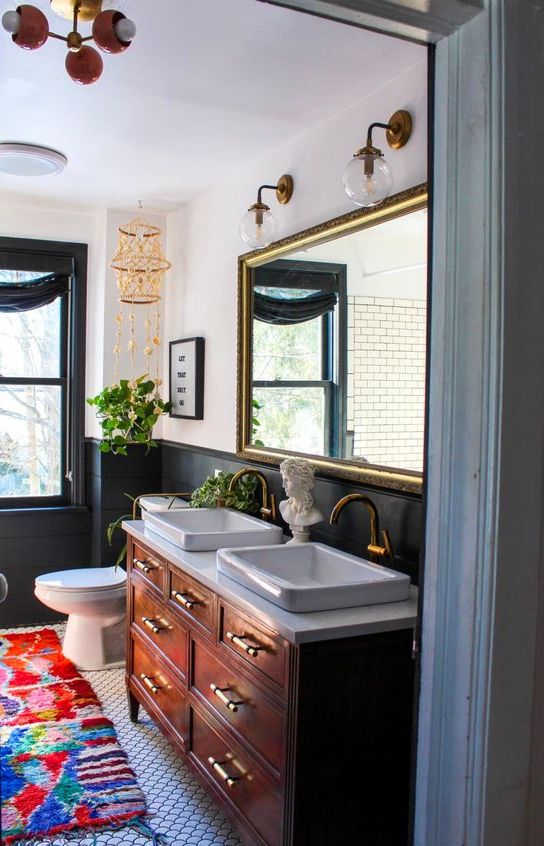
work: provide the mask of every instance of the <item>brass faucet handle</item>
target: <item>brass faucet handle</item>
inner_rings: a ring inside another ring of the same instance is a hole
[[[216,499],[216,506],[217,508],[221,508],[226,507],[226,498],[222,496],[218,496]]]
[[[382,530],[382,535],[384,544],[387,554],[388,560],[389,558],[390,563],[394,563],[395,559],[395,556],[392,544],[388,530]]]
[[[270,521],[275,521],[277,516],[276,499],[275,495],[271,493],[270,498],[270,507],[263,506],[260,510],[260,513],[263,518]]]
[[[382,530],[383,546],[370,543],[367,547],[367,549],[371,556],[375,556],[379,558],[386,559],[391,563],[394,563],[394,553],[388,530]]]

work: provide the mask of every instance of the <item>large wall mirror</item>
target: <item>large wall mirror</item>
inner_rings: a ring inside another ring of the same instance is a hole
[[[427,187],[423,185],[391,197],[377,208],[355,211],[239,258],[238,454],[244,457],[276,464],[288,455],[303,455],[329,474],[383,487],[420,493],[422,484],[425,405],[427,257]]]

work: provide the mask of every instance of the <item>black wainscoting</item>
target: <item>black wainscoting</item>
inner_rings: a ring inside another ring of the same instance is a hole
[[[131,503],[124,494],[136,495],[164,491],[192,491],[217,469],[233,472],[250,463],[240,461],[234,454],[164,441],[146,455],[144,448],[133,447],[126,457],[100,453],[97,440],[87,439],[86,444],[86,507],[0,511],[0,571],[4,572],[9,581],[9,598],[0,607],[0,627],[48,622],[60,618],[36,600],[33,593],[35,576],[61,569],[112,565],[124,542],[121,531],[110,548],[106,535],[107,525],[121,515],[131,511]],[[322,476],[316,479],[315,499],[327,519],[312,529],[312,538],[338,548],[361,555],[369,539],[369,522],[366,510],[356,503],[347,506],[336,526],[328,526],[328,516],[337,500],[350,491],[363,490],[373,498],[379,510],[381,527],[389,529],[397,556],[397,568],[409,574],[417,585],[423,513],[421,499],[414,495],[383,491],[338,481]],[[254,463],[262,469],[279,501],[284,498],[279,470]]]
[[[161,447],[151,448],[147,454],[144,447],[137,446],[129,447],[127,456],[100,453],[98,440],[88,439],[86,443],[87,493],[87,501],[91,509],[92,520],[90,561],[95,566],[111,566],[115,561],[125,541],[123,531],[118,531],[111,547],[107,540],[107,525],[122,515],[132,512],[132,504],[126,493],[134,497],[142,493],[161,491]]]
[[[54,508],[0,511],[0,569],[8,579],[9,591],[7,600],[0,605],[0,627],[28,624],[46,623],[59,619],[61,615],[48,609],[34,597],[34,580],[38,575],[59,570],[89,566],[90,534],[90,514],[86,507]]]
[[[367,510],[359,504],[353,503],[346,507],[335,526],[329,526],[328,517],[335,503],[347,493],[354,491],[364,491],[374,500],[379,511],[380,526],[389,530],[394,548],[398,558],[396,568],[409,574],[416,585],[418,576],[423,514],[421,497],[410,494],[380,491],[369,487],[333,480],[326,476],[316,477],[315,494],[316,504],[325,516],[326,520],[311,529],[312,539],[361,556],[364,548],[369,541],[369,520]],[[279,470],[269,466],[240,460],[234,454],[179,444],[162,440],[162,489],[170,492],[191,490],[199,486],[205,478],[217,469],[234,472],[245,466],[257,466],[263,471],[278,502],[285,498]]]

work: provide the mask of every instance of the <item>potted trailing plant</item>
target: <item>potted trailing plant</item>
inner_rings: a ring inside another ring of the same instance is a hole
[[[221,471],[215,475],[207,477],[201,486],[193,492],[190,502],[192,507],[201,508],[214,508],[220,505],[248,513],[256,513],[259,507],[255,497],[257,481],[254,476],[241,477],[233,492],[229,491],[229,484],[234,474]]]
[[[255,513],[260,509],[255,497],[257,486],[257,479],[253,476],[248,476],[240,479],[233,492],[229,491],[229,485],[234,474],[220,471],[216,474],[207,477],[201,486],[194,491],[191,497],[190,506],[194,508],[215,508],[221,506],[232,508],[247,513]],[[113,546],[115,536],[120,530],[123,521],[132,519],[132,513],[125,513],[107,525],[107,538],[109,545]],[[117,557],[115,563],[116,567],[122,563],[126,552],[126,544],[124,544]],[[125,496],[133,502],[135,498],[126,492]]]
[[[97,396],[87,399],[88,404],[96,407],[102,429],[101,452],[127,455],[127,446],[137,444],[145,446],[147,451],[157,445],[152,436],[152,430],[160,416],[169,412],[172,407],[172,403],[163,401],[159,394],[160,380],[156,382],[144,375],[132,380],[121,379],[119,383],[105,387]]]

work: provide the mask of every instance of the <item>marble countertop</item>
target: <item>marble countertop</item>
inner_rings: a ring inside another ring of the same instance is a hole
[[[217,571],[215,551],[205,552],[187,552],[146,529],[143,521],[127,521],[122,524],[124,529],[137,539],[222,597],[261,621],[292,643],[297,644],[411,628],[416,624],[418,588],[410,587],[410,598],[406,601],[316,612],[298,613],[288,612],[264,599]]]

